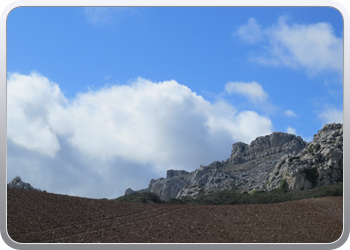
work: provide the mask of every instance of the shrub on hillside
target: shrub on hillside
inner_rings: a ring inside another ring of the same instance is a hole
[[[115,199],[113,200],[118,201],[129,202],[148,203],[163,203],[165,202],[161,200],[159,196],[151,192],[139,193],[136,192],[131,194],[122,196]]]
[[[195,204],[202,205],[200,204],[215,205],[242,204],[261,204],[274,203],[297,200],[321,197],[332,196],[343,196],[343,183],[338,183],[331,185],[316,187],[317,188],[302,191],[298,190],[291,190],[287,189],[285,184],[280,185],[283,187],[266,192],[258,191],[252,192],[252,194],[245,193],[241,193],[234,190],[229,190],[221,191],[209,194],[199,198],[191,200],[191,204]],[[184,200],[184,204],[189,204]]]
[[[284,191],[287,191],[289,188],[288,184],[286,180],[286,179],[283,178],[280,183],[280,189]]]
[[[290,190],[285,188],[284,184],[280,184],[282,188],[278,188],[267,192],[259,191],[255,191],[250,194],[246,192],[242,193],[232,190],[225,190],[208,194],[195,199],[184,197],[180,199],[173,198],[165,202],[160,199],[159,196],[153,193],[134,193],[117,198],[116,201],[132,202],[153,203],[178,204],[201,205],[224,205],[255,204],[261,204],[274,203],[297,200],[330,196],[343,196],[343,183],[338,183],[336,184],[316,187],[312,189],[302,191],[300,190]]]

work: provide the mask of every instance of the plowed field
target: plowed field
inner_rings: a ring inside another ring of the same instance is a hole
[[[336,241],[342,235],[343,221],[343,197],[327,197],[272,204],[254,205],[228,205],[222,206],[202,205],[180,205],[128,203],[77,197],[8,188],[7,207],[7,227],[9,236],[16,242],[78,243],[82,242],[123,243],[253,243],[261,242],[268,243],[274,242],[291,243],[328,243]]]

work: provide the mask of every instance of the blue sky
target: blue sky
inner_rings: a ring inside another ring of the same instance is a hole
[[[165,171],[170,168],[192,170],[216,160],[224,160],[230,156],[231,145],[237,141],[249,142],[257,137],[277,131],[293,133],[309,141],[325,123],[343,122],[343,19],[337,9],[322,7],[180,7],[176,8],[148,7],[138,8],[23,7],[12,10],[7,19],[8,154],[7,180],[19,175],[35,187],[58,193],[100,198],[121,196],[127,188],[139,189],[147,187],[150,179],[165,176]]]

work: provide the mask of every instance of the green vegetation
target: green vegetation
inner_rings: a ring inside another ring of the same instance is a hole
[[[116,201],[151,203],[178,204],[203,205],[216,205],[249,204],[261,204],[274,203],[297,200],[330,196],[343,196],[343,182],[331,185],[316,187],[312,189],[302,191],[298,190],[288,190],[286,191],[280,188],[275,189],[267,192],[259,191],[254,191],[250,194],[246,192],[242,193],[232,190],[228,190],[216,192],[200,197],[196,199],[184,198],[179,199],[173,198],[171,200],[164,202],[156,194],[150,193],[135,193],[117,198]]]
[[[314,152],[315,146],[316,145],[312,144],[308,147],[308,153],[312,154]]]
[[[280,189],[284,191],[287,191],[289,188],[288,184],[286,180],[286,179],[283,178],[281,181],[280,185]]]
[[[280,188],[272,190],[267,192],[257,191],[253,192],[250,194],[246,193],[242,193],[232,190],[227,190],[214,193],[193,200],[187,199],[181,199],[183,202],[183,204],[196,204],[200,205],[203,204],[218,205],[241,204],[258,204],[275,203],[296,200],[330,196],[343,196],[343,183],[338,183],[331,185],[317,187],[313,189],[301,191],[299,190],[288,190],[286,191]]]
[[[263,192],[263,191],[258,190],[254,190],[249,194],[253,195],[257,195]]]

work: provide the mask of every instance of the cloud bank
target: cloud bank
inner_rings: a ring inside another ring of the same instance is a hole
[[[47,166],[60,163],[60,168],[68,168],[69,177],[60,176],[66,180],[71,180],[75,174],[77,179],[85,179],[84,183],[76,184],[75,189],[70,191],[76,195],[86,195],[82,186],[86,185],[87,176],[83,178],[84,170],[94,184],[99,178],[108,184],[107,178],[114,186],[117,181],[109,177],[112,173],[124,175],[115,178],[125,179],[125,175],[132,176],[135,171],[146,173],[148,179],[151,172],[165,176],[165,171],[170,168],[192,170],[203,164],[208,164],[215,160],[225,160],[231,149],[231,144],[237,141],[249,142],[259,136],[271,133],[272,124],[269,118],[252,111],[237,111],[234,107],[222,100],[215,103],[211,103],[185,86],[173,80],[156,83],[142,78],[136,79],[127,85],[117,85],[77,94],[74,100],[67,100],[56,83],[35,72],[29,75],[13,73],[8,75],[8,139],[12,149],[8,151],[9,164],[7,169],[19,170],[18,162],[28,166],[26,172],[31,170],[35,158],[35,172],[45,169],[52,174],[57,172]],[[128,186],[121,179],[118,188],[123,192]],[[146,174],[136,178],[145,178]],[[33,160],[25,161],[26,157]]]

